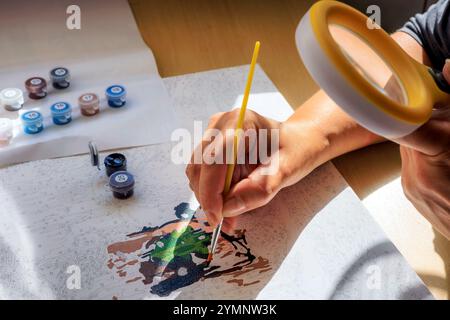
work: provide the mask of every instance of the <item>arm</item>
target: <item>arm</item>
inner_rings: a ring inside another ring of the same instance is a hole
[[[249,111],[246,116],[245,128],[280,128],[279,166],[276,175],[262,175],[261,170],[262,165],[258,166],[242,165],[236,166],[232,189],[227,198],[223,200],[222,193],[227,165],[221,164],[191,163],[186,170],[191,187],[204,210],[207,212],[209,222],[214,226],[219,222],[221,217],[233,217],[266,204],[282,189],[297,182],[321,164],[335,157],[359,148],[382,141],[383,139],[360,126],[340,109],[323,91],[319,91],[300,107],[296,111],[289,119],[281,124],[264,118],[253,112]],[[397,33],[392,36],[405,50],[418,61],[423,62],[426,57],[420,45],[411,37],[404,33]],[[213,116],[209,127],[224,131],[228,128],[234,128],[237,115],[235,111]],[[203,149],[211,143],[208,141],[203,141]],[[233,224],[229,223],[230,229]]]

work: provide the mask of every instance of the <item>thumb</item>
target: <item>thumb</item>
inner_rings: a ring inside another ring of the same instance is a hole
[[[443,68],[443,75],[447,82],[448,83],[450,84],[450,59],[446,59],[445,64]]]
[[[274,161],[272,156],[271,161],[266,165],[261,165],[256,169],[246,178],[238,182],[231,190],[225,200],[222,214],[225,217],[233,217],[262,206],[268,203],[277,193],[282,187],[284,176],[281,169],[279,171],[279,161]]]
[[[450,105],[446,104],[434,107],[430,120],[418,129],[410,134],[395,141],[405,146],[416,150],[422,153],[432,156],[439,154],[447,150],[450,143],[450,135],[449,137],[450,129]],[[446,81],[450,84],[450,59],[447,59],[443,68],[442,74]]]

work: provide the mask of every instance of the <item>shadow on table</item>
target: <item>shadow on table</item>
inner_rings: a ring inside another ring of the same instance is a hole
[[[376,291],[391,286],[396,286],[404,279],[399,279],[391,278],[391,274],[376,262],[381,258],[385,261],[391,260],[387,267],[403,262],[404,258],[391,242],[382,242],[370,248],[362,255],[354,261],[342,275],[333,292],[328,298],[332,300],[346,298],[341,295],[342,292],[346,292],[345,288],[352,284],[352,279],[356,277],[358,274],[365,273],[367,290],[368,292],[373,291],[376,298]],[[420,283],[409,287],[397,296],[387,297],[390,299],[409,300],[432,299],[431,294],[425,286]],[[396,274],[394,273],[395,276],[402,276]]]
[[[434,287],[446,292],[447,299],[450,299],[450,240],[446,239],[440,232],[433,228],[433,230],[435,237],[433,242],[435,251],[442,259],[444,263],[445,267],[445,278],[437,277],[436,276],[420,274],[421,277],[432,287]]]

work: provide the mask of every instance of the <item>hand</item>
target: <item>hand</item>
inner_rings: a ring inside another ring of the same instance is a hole
[[[235,222],[234,217],[250,210],[257,208],[266,204],[277,194],[279,190],[298,181],[316,167],[321,158],[317,156],[320,146],[324,144],[321,139],[315,139],[314,130],[309,130],[307,121],[303,124],[286,122],[282,124],[276,121],[265,118],[249,109],[246,114],[243,131],[251,129],[278,129],[280,145],[277,156],[272,155],[267,163],[248,164],[248,158],[245,164],[236,164],[234,172],[231,189],[225,200],[222,195],[225,181],[227,164],[220,164],[194,163],[194,154],[186,170],[190,182],[190,186],[208,218],[208,222],[214,227],[219,223],[220,219],[224,216],[223,231],[233,231]],[[218,129],[225,135],[226,129],[235,129],[238,113],[238,109],[230,112],[217,114],[211,118],[208,129]],[[197,148],[197,153],[200,147],[204,155],[219,144],[222,151],[227,142],[215,140],[211,142],[209,137],[204,137],[203,141]],[[278,166],[272,174],[266,175],[263,171],[272,166]],[[245,144],[247,154],[249,151],[249,144],[247,140]],[[270,139],[266,140],[270,151]]]
[[[450,106],[436,106],[431,118],[426,124],[410,135],[397,141],[401,144],[400,148],[402,163],[402,186],[407,197],[418,210],[448,239],[450,239]],[[443,71],[446,79],[450,84],[450,61],[447,61]]]

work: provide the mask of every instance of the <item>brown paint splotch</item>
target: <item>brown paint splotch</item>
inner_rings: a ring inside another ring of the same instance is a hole
[[[129,261],[121,265],[115,267],[120,270],[121,269],[125,268],[127,266],[131,266],[137,264],[139,261],[136,259]]]
[[[138,276],[137,277],[127,280],[126,283],[130,283],[135,282],[142,279],[142,277]]]
[[[248,274],[252,273],[256,275],[271,270],[269,260],[253,254],[247,242],[245,230],[238,230],[232,235],[223,233],[217,247],[215,258],[210,266],[206,263],[207,251],[212,230],[207,221],[205,213],[200,210],[194,211],[184,202],[175,207],[176,219],[167,222],[160,226],[144,227],[139,231],[128,234],[126,240],[114,243],[108,246],[107,250],[110,256],[107,265],[109,269],[114,270],[119,277],[126,278],[126,283],[141,282],[149,287],[151,293],[160,296],[166,296],[174,291],[200,281],[209,281],[215,278],[224,278],[226,284],[242,286],[250,286],[261,282],[253,276],[252,281],[248,281]],[[196,241],[192,242],[192,239],[203,239]],[[199,244],[204,245],[203,250]]]
[[[239,286],[247,286],[259,283],[261,281],[257,280],[252,282],[246,283],[241,279],[230,279],[232,280],[228,280],[227,283],[235,283]]]

